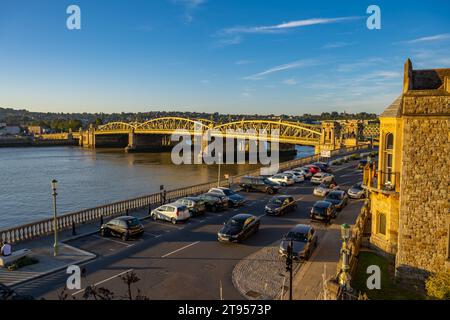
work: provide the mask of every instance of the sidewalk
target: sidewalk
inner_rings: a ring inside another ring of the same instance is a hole
[[[13,251],[27,248],[31,250],[30,256],[35,258],[39,261],[37,264],[26,266],[14,271],[10,271],[6,268],[0,268],[0,283],[9,286],[15,286],[40,277],[45,276],[64,269],[71,265],[78,265],[96,258],[95,254],[76,248],[65,243],[72,240],[96,233],[98,232],[100,225],[100,220],[92,223],[76,226],[76,235],[72,235],[72,229],[65,230],[58,232],[58,240],[59,246],[58,254],[55,258],[53,250],[54,236],[51,235],[37,239],[26,241],[13,245]],[[148,208],[129,212],[140,219],[148,217]],[[104,218],[105,223],[114,217]]]
[[[339,215],[334,224],[329,227],[322,239],[319,239],[319,245],[317,249],[309,260],[303,263],[298,273],[294,276],[293,283],[293,300],[315,300],[320,299],[323,286],[323,274],[325,273],[327,279],[336,274],[337,265],[339,258],[342,241],[340,235],[340,225],[346,223],[352,226],[355,222],[357,217],[364,202],[358,201],[349,204],[349,206],[355,206],[354,210],[348,210],[344,215]],[[288,298],[287,293],[284,298]]]

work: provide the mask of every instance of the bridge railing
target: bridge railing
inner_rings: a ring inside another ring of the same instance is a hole
[[[171,201],[187,196],[192,196],[207,192],[210,188],[217,187],[217,181],[201,184],[153,194],[109,204],[97,207],[57,216],[57,230],[59,231],[71,228],[73,224],[78,225],[100,220],[100,219],[126,213],[130,211],[148,207],[150,211],[151,206]],[[48,218],[42,220],[0,230],[0,240],[15,243],[33,239],[49,235],[54,233],[54,218]],[[280,164],[280,170],[286,170],[319,160],[319,156],[317,155],[289,161]],[[259,175],[261,169],[256,169],[234,176],[230,180],[220,180],[220,186],[228,186],[234,183],[238,183],[241,177],[249,175]],[[343,155],[359,150],[368,149],[368,145],[332,151],[331,156]]]

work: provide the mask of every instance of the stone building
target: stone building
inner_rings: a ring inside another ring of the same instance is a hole
[[[386,253],[395,257],[396,275],[405,278],[423,279],[431,273],[450,269],[450,214],[449,210],[450,178],[450,69],[414,70],[409,59],[405,65],[403,93],[380,116],[380,138],[378,168],[366,168],[364,174],[364,183],[369,191],[371,218],[371,244]]]

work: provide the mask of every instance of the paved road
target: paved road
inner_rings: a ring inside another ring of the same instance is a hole
[[[244,193],[248,200],[247,206],[237,209],[233,209],[220,213],[208,213],[204,216],[191,219],[188,223],[176,225],[162,222],[144,221],[145,232],[142,239],[126,242],[113,238],[102,238],[96,235],[89,236],[72,241],[70,245],[95,253],[99,258],[85,264],[87,277],[82,280],[82,287],[93,284],[110,289],[118,295],[125,293],[125,286],[119,276],[133,269],[141,280],[133,286],[151,299],[220,299],[220,282],[224,299],[245,299],[232,285],[232,271],[238,261],[280,238],[296,223],[309,223],[309,212],[312,205],[318,198],[312,195],[313,186],[308,182],[282,189],[281,194],[290,194],[300,201],[297,211],[281,217],[264,216],[264,207],[270,196],[260,193]],[[241,244],[222,244],[217,242],[216,234],[222,223],[235,214],[244,212],[261,216],[261,230]],[[63,272],[59,272],[26,284],[16,289],[20,292],[48,299],[57,299],[59,293],[65,285],[67,275]],[[361,180],[361,172],[354,169],[357,162],[351,162],[335,168],[336,181],[345,188]],[[70,292],[75,298],[82,298],[83,290]]]

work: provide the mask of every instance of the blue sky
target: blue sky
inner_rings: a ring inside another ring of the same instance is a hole
[[[234,0],[142,0],[125,1],[89,0],[42,0],[38,1],[0,0],[0,106],[40,111],[87,112],[133,112],[155,110],[174,110],[231,113],[290,114],[319,113],[323,111],[370,112],[380,113],[401,91],[403,64],[409,56],[415,68],[450,68],[450,0],[411,1],[355,0],[340,1]],[[366,28],[367,7],[372,4],[380,5],[382,17],[382,30],[370,30]],[[66,7],[72,4],[80,5],[82,30],[66,29]]]

